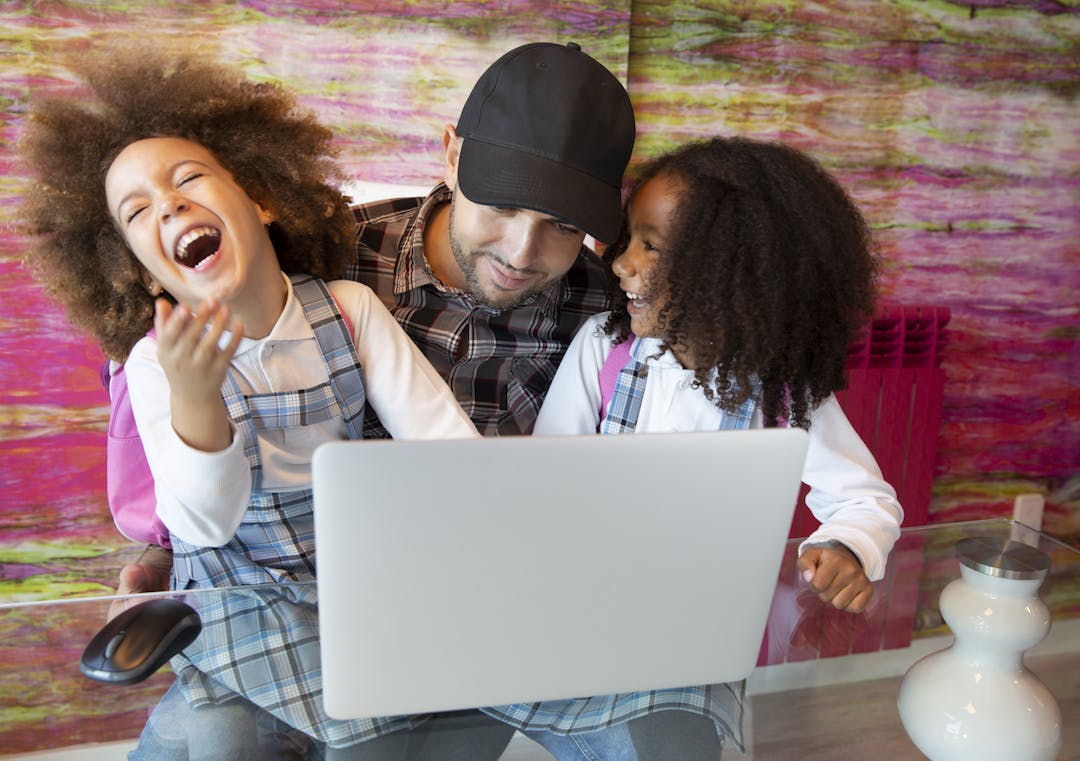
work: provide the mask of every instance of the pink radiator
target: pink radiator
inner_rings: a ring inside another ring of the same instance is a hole
[[[874,454],[886,480],[895,488],[905,512],[904,526],[926,525],[941,421],[944,371],[940,368],[945,328],[951,313],[943,306],[884,304],[864,338],[851,346],[848,363],[848,387],[836,395],[852,424]],[[861,615],[844,614],[820,603],[798,576],[793,557],[786,560],[782,568],[758,665],[908,646],[912,636],[921,570],[921,553],[912,545],[922,538],[911,536],[901,538],[891,556],[885,578],[876,583],[879,602]],[[808,536],[819,524],[805,505],[805,485],[793,517],[791,538]]]

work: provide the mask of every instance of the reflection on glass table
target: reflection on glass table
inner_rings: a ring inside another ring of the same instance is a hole
[[[745,734],[751,739],[750,759],[835,758],[839,748],[849,758],[922,759],[903,731],[896,710],[896,694],[902,674],[916,659],[947,646],[952,640],[937,607],[942,588],[959,574],[955,543],[972,536],[1011,538],[1032,544],[1051,558],[1051,570],[1039,592],[1054,617],[1049,637],[1029,653],[1028,663],[1055,695],[1063,713],[1065,730],[1061,759],[1080,759],[1080,715],[1080,551],[1005,519],[905,529],[890,559],[888,576],[875,585],[875,600],[862,615],[839,613],[822,605],[804,586],[795,568],[797,541],[790,542],[780,574],[757,668],[748,680],[749,704]],[[135,741],[151,709],[174,679],[167,666],[144,682],[124,687],[87,680],[79,671],[79,656],[105,621],[115,597],[0,602],[0,757],[57,758],[122,758]],[[305,604],[315,599],[315,584],[293,584],[133,596],[128,602],[175,596],[197,609],[226,609],[231,605]],[[517,736],[504,756],[507,761],[531,761],[549,758],[541,748]],[[740,758],[731,749],[724,758]]]

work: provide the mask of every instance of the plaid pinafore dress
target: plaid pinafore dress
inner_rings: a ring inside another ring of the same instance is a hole
[[[662,710],[680,710],[704,716],[713,721],[721,738],[733,742],[742,753],[746,753],[742,727],[745,681],[731,683],[677,688],[523,704],[506,705],[482,709],[487,714],[521,729],[550,731],[563,734],[601,730]],[[626,361],[618,371],[606,410],[601,410],[600,434],[611,435],[635,432],[650,366],[634,358],[639,354],[641,339],[631,334],[613,353],[619,350]],[[752,397],[734,413],[722,412],[719,430],[737,430],[749,428],[758,404],[756,395]]]
[[[342,417],[350,438],[361,439],[365,396],[362,374],[349,330],[324,282],[308,276],[290,276],[295,294],[303,308],[328,371],[329,381],[314,388],[245,396],[230,376],[222,386],[229,416],[239,428],[251,473],[252,491],[249,507],[234,537],[223,547],[198,547],[173,536],[174,589],[231,587],[222,593],[194,595],[189,601],[198,608],[204,627],[199,637],[171,662],[187,701],[193,706],[227,702],[239,694],[295,728],[333,746],[344,746],[416,725],[413,717],[394,717],[345,721],[330,719],[323,710],[316,585],[310,584],[272,586],[276,583],[315,579],[314,524],[311,489],[280,493],[262,490],[258,430],[290,428]],[[231,588],[263,584],[260,588]]]

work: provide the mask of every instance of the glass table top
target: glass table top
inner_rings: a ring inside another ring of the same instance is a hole
[[[750,698],[746,732],[750,759],[814,758],[808,738],[818,738],[824,758],[855,738],[873,737],[875,726],[891,752],[881,758],[923,758],[904,735],[895,713],[896,688],[905,668],[926,653],[948,645],[951,636],[937,605],[943,587],[960,575],[955,546],[962,539],[975,536],[1022,541],[1049,555],[1051,568],[1039,591],[1053,618],[1047,656],[1036,648],[1029,654],[1057,677],[1066,729],[1065,758],[1080,758],[1076,726],[1080,729],[1080,717],[1075,714],[1080,673],[1080,550],[1006,519],[906,528],[890,557],[886,577],[875,584],[875,597],[865,613],[854,615],[828,609],[803,585],[794,566],[798,540],[788,542],[756,670],[748,678]],[[103,684],[83,677],[78,666],[83,649],[104,623],[111,607],[176,596],[197,608],[230,595],[313,596],[315,582],[175,593],[0,601],[0,757],[67,748],[87,749],[101,743],[134,743],[149,712],[174,679],[167,665],[143,683],[127,686]],[[515,743],[504,758],[543,759],[546,755],[514,755]],[[820,713],[826,707],[847,717],[839,720]],[[880,706],[872,716],[869,707],[875,700]],[[825,734],[828,727],[849,729]],[[726,751],[725,758],[738,757],[736,751]]]

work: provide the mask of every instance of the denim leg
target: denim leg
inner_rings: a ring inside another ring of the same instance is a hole
[[[525,731],[526,736],[543,746],[558,761],[638,761],[638,756],[633,745],[627,724],[618,724],[610,727],[589,732],[578,732],[567,735],[546,731]],[[679,757],[670,755],[671,760]]]
[[[719,761],[723,748],[723,739],[717,732],[716,724],[710,719],[701,715],[678,710],[663,710],[629,721],[627,725],[640,761],[669,761],[674,758],[683,761]]]
[[[247,700],[240,699],[219,705],[209,705],[194,709],[185,700],[178,685],[175,681],[153,710],[141,734],[137,748],[128,755],[128,761],[301,761],[307,749],[308,739],[306,735],[283,724]]]
[[[174,681],[151,713],[140,735],[138,746],[128,754],[128,761],[188,761],[186,722],[190,719],[190,710],[179,689],[178,684]]]
[[[327,746],[325,750],[325,761],[404,761],[408,758],[409,732],[400,732],[383,736],[364,742],[344,748],[335,748]]]
[[[508,746],[515,732],[514,728],[477,710],[464,710],[435,714],[413,733],[408,761],[497,761]]]
[[[345,748],[326,748],[325,761],[498,761],[514,734],[514,728],[475,710],[436,713],[417,728],[380,737]]]

